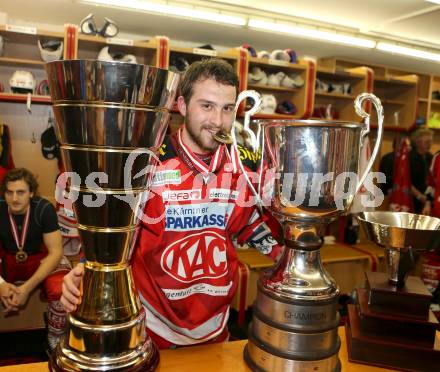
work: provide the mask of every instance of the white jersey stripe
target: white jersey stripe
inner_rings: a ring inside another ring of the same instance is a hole
[[[174,344],[179,345],[191,345],[205,342],[220,335],[227,323],[229,315],[229,305],[224,313],[220,313],[209,319],[195,328],[191,329],[179,327],[171,322],[160,314],[144,299],[140,293],[140,298],[146,313],[146,327],[161,337]]]

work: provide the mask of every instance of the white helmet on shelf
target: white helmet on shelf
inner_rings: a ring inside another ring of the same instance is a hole
[[[248,82],[252,84],[256,84],[265,85],[267,84],[267,76],[266,72],[259,67],[258,66],[254,66],[250,72],[248,74]]]
[[[38,45],[40,52],[41,57],[43,61],[48,62],[50,62],[61,59],[61,58],[63,54],[63,41],[59,40],[54,40],[42,41],[38,40]]]
[[[31,72],[23,70],[18,70],[14,72],[9,81],[10,86],[13,93],[33,93],[36,85],[36,81],[34,76]]]
[[[281,85],[281,83],[286,76],[286,75],[284,72],[280,71],[274,74],[271,74],[268,76],[267,85],[277,87]]]
[[[272,52],[270,56],[271,59],[289,62],[291,61],[291,58],[288,52],[284,50],[277,49],[273,51]]]
[[[277,106],[277,102],[275,96],[272,94],[262,94],[262,101],[260,111],[260,113],[269,114],[274,114]]]
[[[270,53],[268,51],[264,50],[257,52],[257,57],[263,59],[269,59],[270,57]]]
[[[113,57],[110,53],[109,50],[109,46],[104,46],[106,47],[102,48],[98,55],[97,59],[101,61],[109,61],[124,62],[136,64],[137,60],[135,56],[131,54],[115,53],[113,53]]]
[[[301,88],[304,84],[304,79],[298,74],[291,74],[290,76],[286,75],[282,80],[281,82],[281,86],[288,88]]]

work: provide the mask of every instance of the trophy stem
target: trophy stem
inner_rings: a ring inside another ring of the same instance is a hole
[[[282,256],[277,264],[263,273],[259,280],[253,318],[249,334],[249,342],[245,350],[245,358],[249,366],[254,370],[316,370],[333,372],[340,370],[338,355],[340,340],[338,334],[339,318],[337,307],[339,291],[334,281],[323,267],[320,258],[320,248],[323,242],[317,234],[321,229],[321,225],[307,225],[302,223],[284,222],[284,232],[286,245]]]
[[[104,367],[113,371],[123,370],[127,371],[154,370],[159,360],[157,348],[145,334],[145,314],[134,289],[132,276],[130,268],[126,265],[107,266],[88,262],[85,266],[85,270],[83,282],[83,299],[77,310],[69,316],[67,337],[63,339],[55,351],[51,361],[51,370],[56,371],[81,371],[100,370]],[[107,356],[105,362],[101,359],[103,354]],[[98,293],[105,293],[105,296],[99,296]]]
[[[389,276],[389,283],[396,286],[400,288],[404,286],[409,273],[415,266],[415,261],[412,249],[411,248],[403,249],[398,249],[387,247],[385,250],[385,254],[386,260]]]

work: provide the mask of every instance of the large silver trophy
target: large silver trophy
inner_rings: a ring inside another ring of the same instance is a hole
[[[374,95],[365,93],[355,98],[355,111],[365,119],[365,123],[304,120],[278,120],[257,122],[257,135],[249,129],[248,116],[245,116],[244,136],[261,151],[262,167],[256,187],[248,180],[249,185],[256,195],[260,205],[266,205],[283,226],[285,247],[282,257],[274,267],[266,271],[259,280],[253,318],[249,332],[249,341],[244,352],[245,361],[253,370],[276,371],[292,370],[299,371],[336,371],[340,369],[338,354],[340,343],[338,335],[339,316],[337,312],[338,286],[322,266],[320,258],[323,230],[327,224],[348,210],[371,168],[378,152],[382,134],[383,110],[379,100]],[[358,176],[360,153],[364,138],[370,132],[370,115],[362,108],[365,100],[372,102],[378,115],[378,126],[376,143],[364,173]],[[252,97],[258,104],[259,97],[254,93]],[[233,129],[232,138],[236,146],[236,137]]]
[[[156,368],[159,358],[157,348],[145,332],[145,314],[135,289],[128,260],[139,228],[139,220],[151,180],[152,168],[156,163],[157,153],[165,134],[178,83],[178,75],[165,70],[149,66],[124,63],[81,60],[52,61],[46,67],[64,165],[67,172],[71,172],[69,178],[69,190],[78,222],[78,228],[86,260],[84,277],[82,281],[82,301],[79,308],[68,317],[68,333],[53,353],[50,368],[55,371],[148,371]]]

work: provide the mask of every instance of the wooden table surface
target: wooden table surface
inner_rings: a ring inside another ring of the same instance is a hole
[[[177,350],[162,350],[160,353],[160,364],[157,371],[162,372],[189,372],[200,371],[207,372],[214,371],[235,372],[250,371],[243,359],[243,348],[248,341],[244,340],[225,343],[176,349]],[[391,370],[358,364],[350,363],[348,359],[345,337],[345,329],[341,326],[338,331],[341,338],[341,348],[339,354],[343,372],[364,372],[391,371]],[[34,363],[31,364],[0,367],[0,372],[44,372],[48,371],[48,367],[47,363]]]

